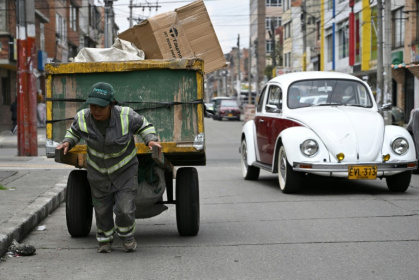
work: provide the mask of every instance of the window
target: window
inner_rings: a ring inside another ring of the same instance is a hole
[[[360,63],[361,61],[361,45],[360,41],[361,27],[360,17],[360,13],[357,13],[355,16],[355,61],[356,63]]]
[[[284,27],[284,39],[286,39],[291,37],[291,23],[289,22],[285,24]]]
[[[282,6],[282,0],[266,0],[266,6]]]
[[[317,79],[313,80],[299,81],[290,86],[288,96],[288,103],[290,108],[307,107],[314,105],[351,105],[371,108],[373,104],[367,89],[364,84],[352,80]]]
[[[258,112],[261,112],[262,109],[264,96],[267,88],[266,85],[262,90],[258,100],[257,109]]]
[[[326,6],[327,4],[327,9],[332,9],[333,7],[333,0],[325,0],[327,1]]]
[[[416,41],[419,41],[419,0],[416,0],[416,9],[415,7],[416,13]]]
[[[101,30],[100,22],[101,16],[99,12],[97,11],[96,6],[90,5],[89,3],[89,26],[93,27],[93,28]]]
[[[78,11],[77,7],[76,7],[71,4],[70,7],[70,28],[75,31],[77,31],[77,23]]]
[[[395,48],[399,47],[404,46],[404,34],[405,22],[404,18],[405,16],[403,12],[403,8],[402,8],[393,12],[393,19],[392,19],[394,23],[393,26],[392,35],[393,33],[393,39],[392,46]]]
[[[327,53],[327,62],[331,62],[333,58],[333,44],[332,29],[330,28],[326,30],[326,35]]]
[[[320,21],[319,21],[317,22],[316,23],[316,27],[317,37],[316,35],[317,40],[321,40],[320,39],[321,34],[320,29],[321,31],[320,27],[321,29]]]
[[[283,5],[283,10],[284,12],[290,9],[291,5],[291,0],[284,0]]]
[[[69,44],[68,45],[68,51],[69,57],[73,57],[77,56],[78,52],[77,47],[73,45]]]
[[[348,57],[349,37],[349,31],[348,20],[338,24],[339,51],[339,58],[341,59],[347,57]]]
[[[284,54],[284,67],[291,67],[291,54],[292,53],[288,52]]]
[[[58,14],[56,14],[56,36],[59,41],[64,45],[66,43],[67,39],[67,35],[66,20]]]
[[[93,11],[94,7],[93,6],[89,4],[88,6],[89,12],[89,16],[88,20],[89,22],[89,26],[95,26],[94,13],[94,9]]]
[[[6,31],[8,27],[8,18],[7,14],[8,8],[8,2],[10,1],[0,1],[0,30],[2,31]]]
[[[273,51],[273,41],[271,40],[266,40],[266,52],[267,54],[271,54]]]
[[[41,50],[45,50],[45,27],[44,23],[40,23],[40,48]]]
[[[272,29],[272,25],[270,24],[274,23],[273,24],[274,29],[280,26],[281,26],[281,17],[266,17],[265,20],[265,27],[267,30],[271,30]]]
[[[377,35],[376,32],[376,28],[375,28],[372,26],[378,27],[377,26],[377,7],[373,7],[371,10],[371,18],[372,22],[371,31],[371,59],[373,60],[377,59],[378,43]]]
[[[282,92],[280,88],[280,87],[272,85],[269,88],[269,92],[268,94],[267,101],[266,105],[270,105],[271,106],[266,106],[265,110],[268,112],[277,113],[278,111],[278,109],[282,109]]]

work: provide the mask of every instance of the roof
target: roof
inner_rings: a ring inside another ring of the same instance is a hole
[[[287,86],[291,84],[296,81],[306,80],[319,79],[349,79],[362,82],[364,83],[362,80],[352,75],[346,73],[327,71],[306,71],[302,72],[296,72],[284,74],[276,77],[270,80],[270,82],[276,82],[282,85]]]
[[[306,71],[302,72],[296,72],[284,74],[274,78],[271,80],[278,80],[287,79],[292,80],[311,79],[325,78],[338,79],[347,79],[360,80],[360,79],[352,75],[345,73],[338,72],[320,71]]]

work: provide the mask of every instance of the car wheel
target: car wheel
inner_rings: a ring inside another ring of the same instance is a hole
[[[200,213],[199,190],[198,174],[196,168],[190,167],[183,167],[178,169],[176,176],[176,217],[178,233],[182,236],[194,236],[198,234],[200,223]]]
[[[241,145],[241,163],[242,173],[245,180],[257,180],[259,176],[260,170],[260,168],[252,166],[247,165],[247,144],[245,139],[243,139]]]
[[[392,192],[404,192],[408,189],[411,179],[412,172],[410,171],[406,171],[401,173],[387,177],[386,176],[386,181],[388,189]]]
[[[91,192],[89,183],[87,179],[87,170],[73,170],[69,175],[67,184],[66,195],[66,219],[68,232],[73,237],[85,237],[90,233],[92,222],[93,210]]]
[[[281,190],[285,193],[295,193],[299,191],[301,183],[303,178],[301,173],[293,171],[293,170],[287,159],[284,146],[281,146],[280,149],[278,159],[278,175],[279,183]]]

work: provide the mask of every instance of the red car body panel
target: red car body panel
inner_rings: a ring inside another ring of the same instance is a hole
[[[271,165],[273,162],[273,158],[275,150],[276,141],[280,133],[284,130],[291,127],[297,126],[301,126],[301,124],[289,119],[285,119],[280,117],[262,116],[256,116],[254,122],[255,122],[257,142],[257,146],[259,157],[260,155],[259,161],[265,164]]]

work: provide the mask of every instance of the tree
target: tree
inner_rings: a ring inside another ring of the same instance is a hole
[[[268,80],[272,79],[272,75],[273,67],[272,65],[267,65],[264,70],[264,74],[268,79]]]

